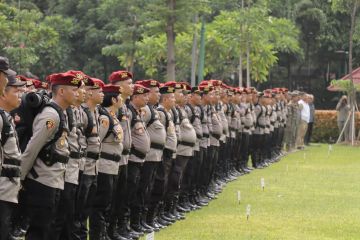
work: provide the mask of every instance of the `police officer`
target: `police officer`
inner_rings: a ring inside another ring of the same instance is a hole
[[[106,227],[111,206],[112,197],[117,179],[119,164],[123,148],[122,144],[123,138],[123,131],[118,118],[118,112],[121,106],[124,104],[120,94],[120,86],[112,85],[106,85],[103,87],[104,99],[99,110],[100,117],[99,118],[99,135],[102,145],[98,167],[97,188],[96,194],[94,199],[92,212],[90,218],[90,240],[107,239]],[[111,235],[113,239],[116,234],[115,229],[112,229]],[[121,239],[121,237],[117,235],[116,239]]]
[[[177,147],[177,138],[176,134],[174,121],[171,114],[171,109],[175,108],[175,95],[174,97],[175,87],[162,86],[159,91],[161,96],[158,108],[157,108],[160,120],[160,121],[166,130],[166,138],[161,162],[156,171],[153,190],[150,197],[148,214],[147,215],[147,223],[151,226],[156,228],[158,227],[162,228],[171,224],[173,221],[172,219],[168,218],[164,215],[164,198],[167,191],[168,185],[168,180],[173,160],[173,155],[176,151]]]
[[[74,104],[78,94],[78,88],[81,81],[76,75],[69,73],[60,73],[49,76],[52,87],[52,101],[35,117],[33,125],[33,134],[24,152],[21,156],[21,179],[24,180],[25,196],[25,204],[29,221],[29,227],[25,239],[49,239],[50,228],[60,197],[60,191],[64,189],[65,168],[70,153],[68,149],[67,134],[68,133],[65,109]]]
[[[78,97],[73,105],[66,109],[69,130],[68,139],[68,143],[70,152],[68,164],[67,163],[65,174],[65,180],[64,189],[61,193],[59,205],[57,210],[52,233],[53,239],[73,239],[71,237],[75,211],[75,204],[79,175],[80,165],[80,161],[83,156],[84,149],[80,143],[80,139],[81,133],[80,128],[80,116],[79,107],[85,100],[85,82],[89,80],[86,75],[80,71],[68,71],[74,74],[80,79],[82,79],[82,83],[78,89]]]
[[[0,56],[0,94],[2,94],[3,93],[8,81],[7,76],[11,75],[13,76],[17,74],[12,70],[9,67],[9,62],[7,58]]]
[[[99,135],[99,117],[98,104],[102,103],[104,95],[103,96],[102,88],[104,85],[103,81],[99,79],[91,77],[88,86],[86,87],[87,93],[87,102],[81,105],[81,113],[83,121],[82,129],[86,140],[86,146],[85,157],[83,162],[82,171],[79,182],[78,193],[76,205],[75,222],[73,234],[75,239],[87,239],[88,228],[87,227],[87,220],[90,214],[97,188],[98,160],[100,157],[101,143]]]
[[[156,226],[147,224],[148,209],[150,205],[150,198],[154,183],[156,171],[161,161],[166,139],[166,133],[165,126],[161,123],[159,113],[156,109],[160,99],[159,85],[160,85],[158,81],[150,79],[136,82],[150,90],[148,94],[149,102],[143,109],[144,114],[143,119],[146,125],[150,138],[151,143],[150,146],[150,151],[146,155],[144,164],[141,170],[139,188],[135,200],[141,213],[141,217],[140,222],[141,226],[152,231],[157,231],[161,229]]]
[[[16,80],[14,73],[7,76],[8,80],[7,85],[2,96],[0,96],[0,118],[1,146],[2,152],[0,162],[1,167],[0,174],[0,240],[9,240],[10,226],[12,214],[18,203],[18,194],[21,186],[20,181],[20,168],[21,160],[20,156],[21,154],[16,131],[14,121],[9,113],[20,105],[21,93],[19,88],[26,84]]]

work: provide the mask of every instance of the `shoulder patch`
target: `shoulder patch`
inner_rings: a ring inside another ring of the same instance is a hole
[[[51,119],[48,119],[46,122],[46,128],[49,130],[55,127],[55,121]]]
[[[108,127],[109,125],[109,120],[104,118],[105,119],[101,119],[101,125],[104,127]]]

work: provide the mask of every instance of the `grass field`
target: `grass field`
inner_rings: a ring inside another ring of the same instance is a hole
[[[360,239],[360,149],[346,146],[334,146],[332,152],[328,155],[328,145],[317,145],[309,148],[304,151],[291,154],[283,158],[280,162],[262,170],[257,170],[228,184],[217,200],[212,201],[209,206],[195,212],[187,214],[187,219],[179,222],[154,235],[156,240],[192,240],[215,239],[226,240],[237,239],[277,239],[300,239],[304,240],[313,239],[325,240],[330,239]],[[249,221],[246,216],[246,206],[251,205]],[[237,203],[237,191],[241,191],[241,203]],[[265,190],[261,188],[261,178],[265,179]]]

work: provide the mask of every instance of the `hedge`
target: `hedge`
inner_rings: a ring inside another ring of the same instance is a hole
[[[338,138],[339,134],[339,132],[337,124],[337,111],[333,110],[316,110],[315,113],[315,124],[313,128],[313,133],[311,141],[314,142],[323,142],[327,143],[332,142],[336,142]],[[358,111],[355,116],[356,126],[357,131],[356,130],[356,135],[357,137],[357,132],[359,128],[360,128],[360,114]]]

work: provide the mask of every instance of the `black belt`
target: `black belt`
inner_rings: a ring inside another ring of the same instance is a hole
[[[202,139],[203,135],[199,134],[197,134],[197,138],[200,139]]]
[[[211,133],[211,136],[217,139],[217,140],[221,138],[221,135],[219,134]]]
[[[229,130],[233,131],[237,131],[237,129],[236,128],[230,127]]]
[[[2,168],[1,173],[1,177],[6,177],[11,178],[20,177],[20,168]]]
[[[267,128],[270,128],[270,125],[266,125]]]
[[[151,143],[150,147],[154,149],[161,150],[165,149],[164,148],[164,145],[156,143]]]
[[[274,124],[275,124],[276,121],[272,121],[269,123]]]
[[[98,160],[100,156],[100,153],[90,152],[86,152],[86,157],[89,158],[93,159],[94,160]]]
[[[251,128],[252,127],[245,126],[243,127],[247,130],[250,130]]]
[[[80,159],[86,155],[82,152],[72,152],[74,151],[70,152],[70,158],[75,159]]]
[[[265,126],[260,125],[257,127],[264,129],[265,129]]]
[[[186,142],[182,141],[180,141],[179,140],[178,145],[182,145],[192,147],[196,146],[195,145],[195,143]]]
[[[126,155],[125,156],[130,154],[130,149],[123,149],[122,154],[122,155]]]
[[[141,159],[145,159],[146,155],[146,154],[143,153],[136,149],[134,148],[136,147],[132,147],[131,150],[131,154]]]
[[[204,133],[203,136],[205,138],[209,138],[211,136],[208,134]]]
[[[101,158],[112,161],[117,162],[119,162],[121,158],[121,156],[117,154],[110,154],[105,152],[101,152],[100,155]]]
[[[3,164],[18,166],[22,165],[21,164],[21,161],[17,159],[11,158],[5,158],[3,162]]]
[[[47,151],[43,149],[39,152],[38,156],[47,166],[51,166],[57,162],[60,163],[67,164],[69,159],[69,156],[64,156],[54,151]]]

